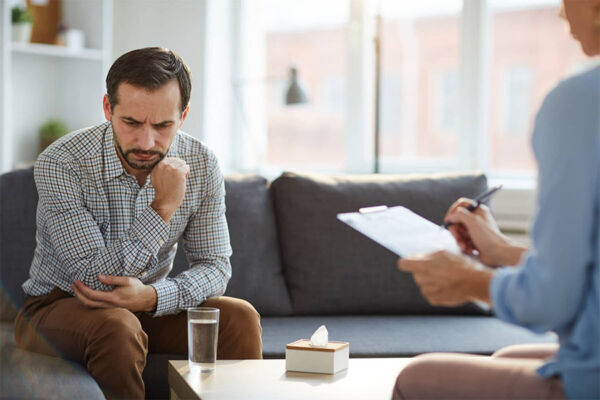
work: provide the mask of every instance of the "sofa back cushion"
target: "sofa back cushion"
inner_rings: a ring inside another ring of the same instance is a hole
[[[292,313],[290,297],[283,277],[273,206],[266,178],[254,175],[231,175],[226,177],[226,214],[233,253],[231,258],[232,270],[232,277],[229,281],[225,295],[247,300],[264,316],[287,315]],[[176,274],[187,267],[187,262],[180,244],[171,275]]]
[[[28,277],[29,270],[33,257],[36,244],[35,236],[36,232],[36,213],[38,198],[33,176],[33,168],[14,171],[0,175],[0,319],[4,321],[13,320],[25,297],[21,286]]]
[[[401,205],[436,223],[441,223],[448,208],[459,197],[474,197],[487,188],[486,177],[479,173],[419,176],[383,175],[360,175],[329,177],[285,173],[272,183],[272,193],[274,198],[284,270],[295,314],[426,313],[480,313],[479,309],[472,305],[455,308],[431,307],[422,297],[410,274],[398,270],[396,266],[397,256],[336,219],[336,213],[356,211],[360,207],[383,205],[394,206]]]

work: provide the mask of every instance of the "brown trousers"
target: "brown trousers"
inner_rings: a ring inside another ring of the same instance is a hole
[[[393,394],[393,400],[402,399],[567,399],[560,377],[544,379],[535,372],[545,361],[556,353],[558,346],[553,344],[510,345],[498,351],[491,356],[482,356],[462,354],[439,353],[427,354],[415,357],[400,373],[397,379]]]
[[[110,398],[137,399],[144,398],[144,386],[142,372],[146,364],[147,353],[178,353],[187,357],[187,312],[155,318],[144,313],[133,313],[124,308],[92,309],[86,308],[74,297],[56,288],[47,295],[27,298],[15,321],[15,338],[19,347],[27,350],[54,356],[61,356],[83,364],[94,378],[106,396]],[[219,359],[262,359],[262,349],[260,316],[251,304],[243,300],[224,296],[207,299],[201,306],[220,308],[219,332],[217,353]]]

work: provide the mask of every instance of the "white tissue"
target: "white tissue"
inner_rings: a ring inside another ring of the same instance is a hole
[[[310,345],[316,347],[323,347],[327,346],[328,342],[328,333],[327,329],[325,325],[321,325],[313,334],[311,337],[310,341]]]

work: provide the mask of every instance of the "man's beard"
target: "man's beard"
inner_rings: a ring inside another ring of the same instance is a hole
[[[164,159],[166,153],[161,153],[163,152],[153,150],[145,151],[138,149],[131,149],[124,151],[119,142],[113,127],[113,139],[118,151],[127,164],[133,169],[151,171],[154,167],[157,164]],[[157,155],[159,156],[155,159],[145,161],[141,160],[134,160],[131,156],[131,154],[148,155]]]

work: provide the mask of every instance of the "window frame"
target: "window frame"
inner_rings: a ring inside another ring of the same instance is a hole
[[[458,118],[460,147],[457,161],[423,159],[403,160],[380,158],[381,170],[385,173],[422,173],[446,171],[480,170],[487,174],[489,182],[504,183],[505,189],[493,204],[501,227],[526,231],[533,214],[533,202],[537,180],[535,174],[520,174],[490,170],[489,134],[481,135],[491,129],[489,120],[491,44],[492,0],[463,0],[460,22],[459,98],[460,114]],[[344,169],[325,169],[309,165],[302,166],[302,170],[325,173],[372,173],[374,161],[373,153],[374,99],[373,81],[375,64],[374,59],[375,9],[377,0],[348,0],[350,9],[348,25],[348,39],[347,102],[346,106],[347,124],[345,153],[346,163]],[[232,137],[244,140],[231,140],[231,154],[235,155],[231,167],[237,171],[251,171],[260,173],[268,177],[274,177],[283,171],[298,166],[267,164],[266,159],[266,115],[248,117],[247,111],[245,123],[239,123],[240,114],[237,110],[231,117],[239,122],[233,124],[239,132],[232,133]],[[238,9],[234,16],[241,27],[232,45],[239,55],[236,60],[244,60],[243,55],[261,56],[250,52],[246,43],[251,32],[244,28],[251,25],[246,21],[249,9],[257,2],[234,2]],[[255,60],[253,64],[259,67],[237,71],[252,76],[260,76],[265,63]],[[246,146],[252,143],[254,147],[260,149],[259,154],[249,155],[250,151],[240,150],[240,141]],[[256,91],[254,96],[242,95],[244,108],[251,102],[256,111]],[[256,48],[256,37],[250,40]],[[255,126],[253,130],[247,126]]]

